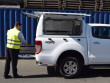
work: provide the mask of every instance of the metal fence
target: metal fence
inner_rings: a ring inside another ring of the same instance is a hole
[[[21,13],[22,12],[34,13],[34,11],[47,12],[65,12],[78,13],[82,13],[91,14],[95,16],[93,17],[84,17],[84,20],[88,23],[101,23],[110,24],[110,12],[108,11],[86,11],[70,10],[59,10],[53,9],[55,10],[51,9],[14,9],[6,8],[8,9],[1,8],[0,11],[0,57],[5,57],[6,55],[5,50],[6,52],[6,39],[7,35],[6,37],[7,30],[14,27],[14,23],[17,21],[21,22],[22,24],[22,28],[21,30],[24,35],[24,37],[25,37],[28,44],[33,45],[34,45],[35,37],[36,30],[38,19],[28,17],[24,17]]]

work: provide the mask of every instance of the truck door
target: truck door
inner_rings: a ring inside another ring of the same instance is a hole
[[[90,56],[92,65],[94,63],[97,64],[95,63],[100,64],[110,64],[110,27],[108,27],[102,26],[104,27],[100,26],[96,26],[98,27],[92,27],[91,29],[92,35],[91,33],[90,44]]]

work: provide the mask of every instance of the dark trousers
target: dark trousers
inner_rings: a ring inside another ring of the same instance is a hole
[[[6,60],[5,67],[4,76],[8,75],[10,71],[10,61],[12,64],[12,68],[13,76],[16,76],[17,74],[17,67],[18,59],[18,55],[20,50],[18,49],[14,49],[8,48],[6,49],[7,53],[6,56]]]

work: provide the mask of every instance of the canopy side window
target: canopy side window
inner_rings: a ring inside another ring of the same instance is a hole
[[[80,20],[69,20],[65,19],[67,20],[53,19],[46,19],[44,22],[44,33],[47,35],[81,35],[81,24]]]

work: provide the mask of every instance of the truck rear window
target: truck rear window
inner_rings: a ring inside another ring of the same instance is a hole
[[[80,27],[81,24],[79,20],[61,20],[57,19],[59,20],[55,19],[48,19],[50,20],[45,20],[44,23],[44,33],[47,35],[80,35],[81,33],[81,25]]]

